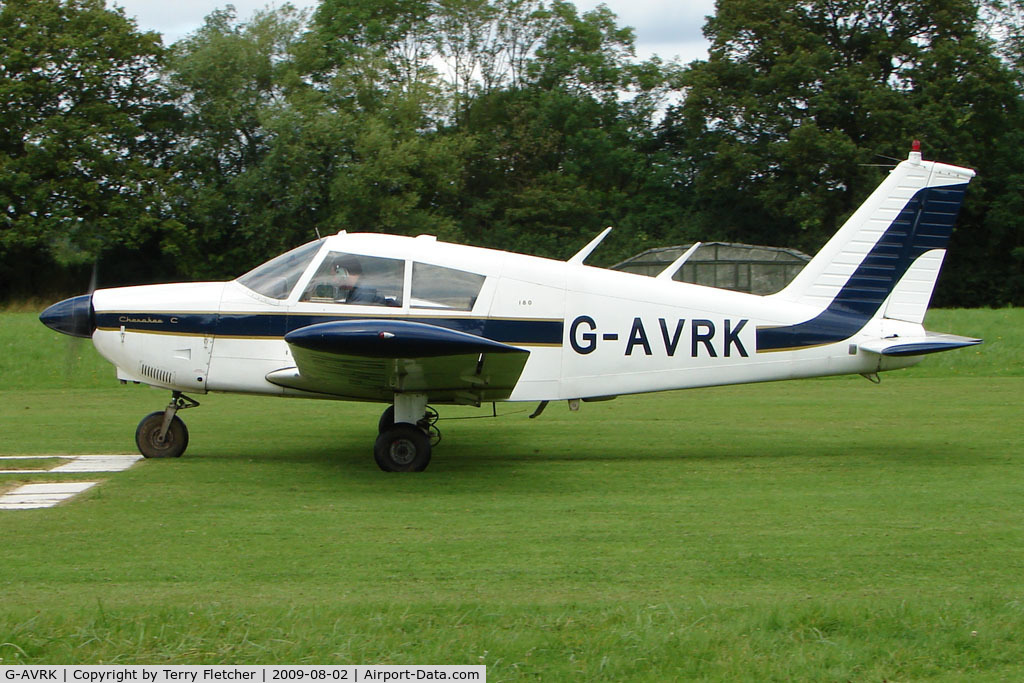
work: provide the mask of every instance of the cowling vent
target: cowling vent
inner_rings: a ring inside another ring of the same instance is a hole
[[[144,377],[154,380],[159,383],[167,385],[173,385],[174,373],[170,371],[151,366],[145,363],[140,363],[140,374]]]

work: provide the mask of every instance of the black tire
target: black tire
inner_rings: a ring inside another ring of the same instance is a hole
[[[177,415],[173,417],[165,438],[162,442],[158,442],[158,436],[163,423],[165,411],[157,411],[148,415],[140,421],[136,431],[136,443],[141,454],[147,458],[171,458],[180,457],[184,452],[188,444],[188,431],[184,423]]]
[[[414,472],[423,471],[431,460],[431,447],[429,438],[420,428],[407,423],[399,423],[379,435],[374,446],[375,461],[384,472]]]
[[[380,417],[378,425],[378,433],[381,434],[395,426],[395,410],[393,405],[387,407]]]

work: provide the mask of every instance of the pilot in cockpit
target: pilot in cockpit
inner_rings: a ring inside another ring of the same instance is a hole
[[[334,275],[335,283],[345,303],[383,304],[383,299],[377,296],[375,288],[360,287],[358,283],[362,276],[362,267],[358,260],[350,255],[334,263]]]
[[[402,269],[383,270],[379,265],[390,260],[334,252],[328,255],[323,261],[300,300],[317,303],[336,303],[383,306],[400,306],[400,289],[402,285]],[[396,296],[390,295],[393,290]]]

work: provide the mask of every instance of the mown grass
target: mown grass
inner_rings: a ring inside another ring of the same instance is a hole
[[[996,309],[933,309],[928,311],[925,321],[926,328],[939,332],[945,332],[984,339],[984,344],[955,352],[934,354],[928,357],[918,365],[905,371],[908,377],[945,377],[968,376],[991,377],[1024,377],[1024,338],[1021,334],[1024,329],[1024,309],[1016,308]]]
[[[45,471],[64,463],[66,460],[59,458],[27,458],[29,459],[4,460],[0,460],[0,471],[5,470],[34,470]]]
[[[508,404],[504,418],[442,421],[445,437],[428,472],[412,477],[379,473],[369,453],[378,406],[207,395],[201,408],[183,413],[192,434],[191,450],[179,461],[146,461],[59,508],[0,514],[0,655],[5,663],[244,663],[485,663],[490,680],[922,680],[1015,680],[1024,675],[1024,512],[1022,495],[1020,311],[937,311],[929,328],[988,338],[984,347],[934,356],[912,370],[884,375],[880,387],[854,377],[630,397],[583,407],[578,415],[553,404],[538,421]],[[70,385],[59,373],[29,369],[0,394],[0,452],[15,454],[131,452],[137,419],[167,402],[164,392],[114,385],[111,371],[92,362],[87,344]],[[5,372],[46,360],[47,330],[26,348],[3,331],[31,328],[0,314]],[[468,417],[487,412],[445,408],[442,417]]]

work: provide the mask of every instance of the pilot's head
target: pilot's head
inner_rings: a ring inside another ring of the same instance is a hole
[[[345,257],[335,262],[334,267],[335,280],[340,287],[350,289],[355,287],[362,273],[361,265],[357,259],[350,257]]]

